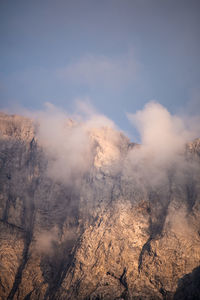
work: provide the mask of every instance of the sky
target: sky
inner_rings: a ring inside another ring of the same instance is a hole
[[[134,113],[142,108],[148,102],[154,100],[165,107],[172,113],[200,114],[200,0],[64,0],[19,0],[15,1],[7,0],[0,0],[0,109],[20,112],[24,108],[30,110],[39,110],[43,108],[46,101],[64,110],[71,111],[75,110],[75,103],[80,100],[88,102],[100,112],[110,118],[123,130],[131,136],[131,126],[126,114]]]

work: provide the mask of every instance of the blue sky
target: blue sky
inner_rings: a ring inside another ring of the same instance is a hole
[[[94,0],[59,0],[55,1],[47,0],[0,0],[0,109],[8,108],[12,110],[19,110],[20,106],[29,109],[42,109],[44,103],[48,102],[67,110],[73,110],[76,99],[88,99],[99,111],[115,121],[118,126],[126,131],[131,131],[126,113],[133,113],[144,106],[144,104],[154,99],[166,107],[170,112],[175,113],[185,110],[189,113],[200,113],[200,105],[200,0]]]

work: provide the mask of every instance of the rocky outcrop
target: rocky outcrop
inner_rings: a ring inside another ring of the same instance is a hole
[[[179,165],[174,165],[167,169],[165,179],[157,185],[144,183],[142,175],[149,170],[143,169],[141,176],[136,176],[140,170],[132,169],[130,162],[136,152],[140,150],[140,146],[133,144],[121,133],[108,127],[87,129],[91,160],[77,180],[68,182],[52,175],[49,169],[52,165],[50,159],[37,134],[38,127],[31,120],[17,116],[10,116],[0,113],[0,233],[0,299],[42,299],[84,299],[199,299],[200,231],[200,139],[195,140],[187,145]],[[77,126],[70,123],[69,128]]]

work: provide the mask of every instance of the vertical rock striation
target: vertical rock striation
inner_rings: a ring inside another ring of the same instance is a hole
[[[199,299],[200,233],[200,142],[199,138],[187,145],[180,165],[171,167],[167,171],[165,180],[158,185],[147,184],[142,176],[138,176],[138,170],[131,167],[130,158],[134,159],[136,151],[140,151],[140,146],[132,143],[121,132],[108,128],[90,128],[87,132],[91,146],[91,160],[88,168],[74,183],[52,177],[48,172],[50,159],[45,150],[37,139],[37,128],[31,120],[17,116],[12,116],[1,113],[0,120],[0,299],[32,300],[101,299],[111,300],[118,299]]]

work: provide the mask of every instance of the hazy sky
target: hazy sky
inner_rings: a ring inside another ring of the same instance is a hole
[[[48,101],[64,109],[72,110],[76,99],[88,99],[99,111],[115,121],[118,126],[125,130],[130,131],[129,123],[125,113],[133,113],[137,110],[142,108],[146,102],[154,99],[166,107],[172,113],[186,109],[189,113],[200,112],[200,0],[113,0],[53,0],[0,0],[0,109],[7,108],[18,109],[22,107],[29,109],[41,109],[44,103]]]

